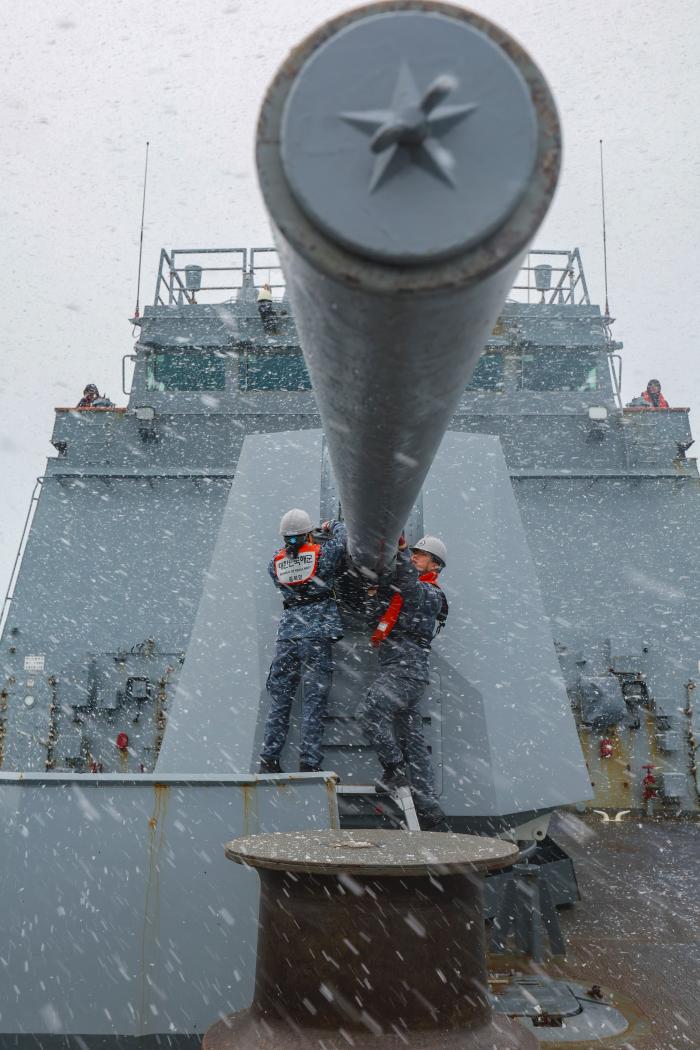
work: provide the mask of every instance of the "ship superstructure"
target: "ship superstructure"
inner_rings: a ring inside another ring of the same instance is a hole
[[[6,606],[2,638],[4,683],[0,713],[0,754],[4,770],[140,773],[154,771],[207,576],[245,435],[317,430],[319,416],[274,249],[163,250],[153,304],[137,319],[139,340],[121,364],[124,376],[133,368],[126,407],[106,409],[57,408],[52,441],[58,455],[49,459]],[[450,425],[450,431],[492,435],[500,440],[595,790],[593,806],[654,809],[672,813],[697,808],[694,690],[698,672],[697,562],[689,542],[700,499],[696,461],[686,456],[692,442],[687,410],[622,406],[620,345],[611,338],[610,319],[591,303],[579,251],[531,251]],[[339,509],[325,454],[320,512],[331,516]],[[329,764],[339,764],[349,742],[329,727]],[[251,505],[250,533],[268,528]],[[262,286],[270,288],[271,309],[258,308]]]

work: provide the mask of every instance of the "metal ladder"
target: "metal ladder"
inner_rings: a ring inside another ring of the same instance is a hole
[[[403,811],[408,831],[421,831],[411,791],[409,787],[403,787],[389,793],[391,797]]]
[[[338,794],[345,795],[377,795],[381,798],[386,795],[393,800],[402,812],[407,830],[412,831],[421,831],[410,787],[404,787],[391,791],[379,793],[373,785],[341,785],[336,788]]]

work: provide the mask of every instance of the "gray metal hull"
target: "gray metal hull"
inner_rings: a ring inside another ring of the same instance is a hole
[[[252,994],[257,933],[258,886],[255,875],[225,860],[222,843],[238,835],[272,830],[337,827],[334,786],[321,775],[259,778],[229,776],[155,777],[1,774],[0,779],[0,820],[3,845],[2,886],[6,905],[3,920],[3,978],[0,1006],[0,1042],[5,1046],[4,1034],[42,1035],[96,1037],[201,1034],[218,1014],[247,1007]]]

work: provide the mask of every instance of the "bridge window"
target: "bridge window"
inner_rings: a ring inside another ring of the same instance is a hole
[[[244,391],[298,391],[311,389],[311,383],[302,354],[297,353],[275,354],[266,354],[246,353],[241,356],[239,366],[239,379],[240,389]]]
[[[216,351],[174,351],[153,354],[149,356],[147,374],[147,385],[149,390],[170,391],[192,391],[225,390],[225,376],[226,355]]]
[[[497,391],[503,389],[503,355],[499,353],[483,353],[466,388],[469,391]]]
[[[590,351],[579,351],[573,352],[553,350],[521,355],[521,389],[533,391],[574,391],[581,392],[595,390],[597,386],[597,353]]]

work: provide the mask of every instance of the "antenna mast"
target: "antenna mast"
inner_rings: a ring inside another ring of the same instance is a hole
[[[140,290],[143,243],[146,194],[148,166],[149,147],[150,143],[147,140],[146,145],[145,166],[143,184],[143,192],[142,209],[140,231],[140,237],[138,267],[136,304],[134,315],[135,319],[140,317]]]
[[[603,140],[600,138],[600,165],[601,187],[602,215],[603,248],[604,260],[605,311],[606,318],[610,318],[610,312],[608,300],[608,281],[607,258],[606,220],[605,207],[604,167],[603,162]]]

